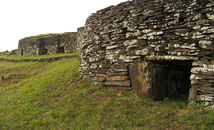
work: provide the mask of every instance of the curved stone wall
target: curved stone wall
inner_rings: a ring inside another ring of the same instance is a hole
[[[153,75],[159,74],[159,81],[163,80],[161,74],[166,70],[169,77],[167,81],[173,74],[176,78],[176,73],[181,71],[183,72],[177,75],[183,75],[187,71],[182,69],[183,67],[190,71],[191,71],[189,78],[191,87],[189,91],[189,102],[199,101],[203,99],[207,105],[214,105],[214,12],[214,1],[212,0],[155,0],[137,0],[133,1],[128,1],[115,6],[111,6],[101,10],[89,16],[84,27],[84,32],[82,33],[81,46],[80,52],[82,61],[80,67],[81,74],[83,77],[102,82],[107,86],[112,87],[120,87],[129,89],[133,89],[141,95],[146,95],[153,96],[155,89],[154,87],[158,76],[154,77]],[[177,80],[184,80],[181,78],[177,78]],[[171,70],[168,72],[169,67]]]
[[[41,35],[24,38],[19,41],[18,49],[18,53],[20,56],[23,55],[41,55],[46,54],[65,53],[69,53],[74,52],[76,51],[77,37],[77,33],[75,32],[68,32],[70,33],[52,34],[43,34]]]

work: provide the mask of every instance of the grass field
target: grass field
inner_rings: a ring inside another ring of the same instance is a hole
[[[47,58],[60,57],[65,56],[69,56],[78,55],[75,53],[57,53],[59,54],[54,54],[50,55],[46,54],[48,55],[37,55],[33,56],[27,55],[23,56],[11,55],[7,55],[3,54],[1,55],[0,53],[0,58],[9,59],[17,60],[26,59],[38,59]]]
[[[180,101],[171,101],[166,98],[162,101],[154,101],[148,98],[138,97],[134,92],[130,91],[129,92],[104,88],[99,82],[88,82],[80,79],[78,70],[79,60],[78,58],[71,58],[49,63],[45,62],[36,62],[16,63],[0,62],[0,76],[2,77],[0,80],[0,130],[21,130],[25,129],[58,130],[77,129],[81,130],[90,129],[92,130],[97,129],[147,129],[179,129],[193,129],[206,130],[214,129],[214,112],[199,106],[187,106],[186,102]],[[37,58],[43,58],[41,56],[37,56]]]

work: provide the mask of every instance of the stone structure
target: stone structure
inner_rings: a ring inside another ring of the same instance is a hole
[[[182,98],[183,95],[189,98],[189,103],[194,103],[198,101],[205,101],[206,106],[214,107],[214,12],[214,0],[136,0],[122,3],[116,6],[111,6],[101,10],[89,16],[84,27],[84,32],[78,34],[82,37],[77,43],[81,45],[80,50],[81,59],[80,70],[83,77],[98,81],[103,82],[105,86],[128,89],[132,89],[142,96],[150,96],[157,100],[161,100],[165,97],[174,98]]]
[[[84,34],[84,27],[81,27],[77,29],[77,49],[79,52],[81,48],[84,41],[83,32]]]
[[[41,35],[28,37],[20,40],[19,42],[18,49],[18,53],[20,56],[25,55],[41,55],[46,54],[65,53],[70,53],[76,51],[77,37],[77,33],[75,32],[68,32],[70,33],[52,34],[43,34]]]

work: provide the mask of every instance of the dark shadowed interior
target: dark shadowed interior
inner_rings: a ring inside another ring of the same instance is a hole
[[[21,53],[20,55],[23,56],[23,50],[22,48]]]
[[[43,47],[41,47],[39,51],[39,55],[43,55],[48,54],[48,49],[47,49]]]
[[[186,100],[187,102],[191,82],[190,79],[192,65],[192,61],[163,61],[165,62],[158,61],[154,61],[150,67],[151,75],[149,76],[152,80],[152,92],[151,94],[155,101],[156,100],[162,100],[167,97],[170,99],[179,99]]]
[[[65,51],[64,47],[59,47],[58,49],[58,53],[65,53]]]

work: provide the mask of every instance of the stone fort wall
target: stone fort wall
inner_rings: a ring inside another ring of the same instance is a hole
[[[27,37],[20,40],[19,42],[18,49],[18,53],[20,56],[23,55],[40,55],[47,54],[66,53],[76,52],[77,37],[77,33],[75,32],[65,32],[67,33],[55,34],[44,34],[36,36]]]
[[[80,50],[81,60],[80,69],[82,77],[101,82],[106,86],[127,89],[132,89],[138,92],[139,95],[153,97],[159,99],[165,96],[169,97],[178,96],[187,93],[190,103],[194,103],[203,100],[206,106],[214,107],[214,12],[214,0],[209,0],[136,0],[122,3],[116,6],[111,6],[101,10],[89,16],[84,27],[80,29],[78,44],[81,45]],[[187,90],[183,94],[182,90]],[[168,88],[164,88],[167,84]]]

